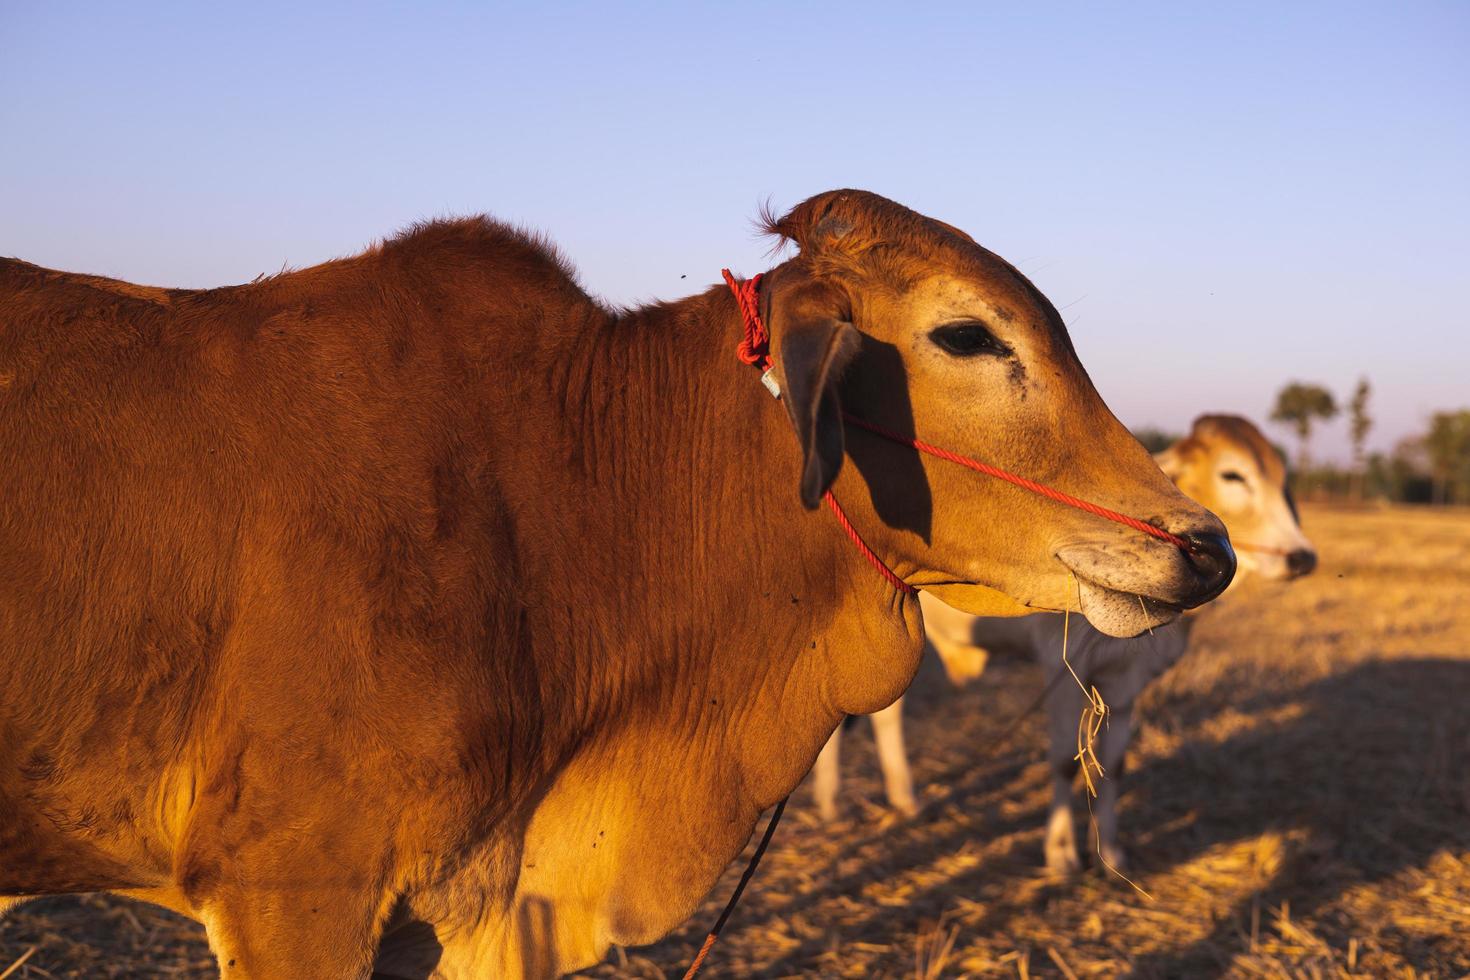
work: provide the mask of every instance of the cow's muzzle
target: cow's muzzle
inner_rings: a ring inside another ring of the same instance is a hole
[[[1180,535],[1189,545],[1184,555],[1198,579],[1198,586],[1179,603],[1184,608],[1193,608],[1215,599],[1227,588],[1234,576],[1237,566],[1236,555],[1227,537],[1211,531],[1185,533]]]

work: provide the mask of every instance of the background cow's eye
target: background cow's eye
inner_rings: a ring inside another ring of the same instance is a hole
[[[1011,353],[1008,347],[999,341],[984,325],[977,322],[963,322],[945,325],[934,329],[929,336],[934,343],[952,356],[967,357],[985,354],[998,355],[1007,355]]]
[[[1242,473],[1232,470],[1221,472],[1220,477],[1224,480],[1232,482],[1247,483]]]

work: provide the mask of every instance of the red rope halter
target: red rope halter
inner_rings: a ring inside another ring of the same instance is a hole
[[[917,451],[1007,482],[1041,496],[1133,529],[1187,551],[1192,550],[1188,542],[1182,538],[1147,522],[1088,501],[992,465],[895,432],[844,411],[843,418],[848,423]],[[723,269],[722,274],[735,297],[744,323],[744,334],[737,351],[741,361],[769,372],[772,366],[769,333],[759,316],[758,293],[761,274],[743,282],[735,279],[729,269]],[[910,596],[918,591],[901,579],[863,540],[829,490],[823,497],[843,529],[863,556],[896,589]]]
[[[1042,496],[1134,529],[1187,551],[1191,548],[1185,540],[1156,526],[991,465],[918,440],[900,435],[878,425],[844,412],[843,417],[848,422],[895,442],[912,447],[918,451],[1002,480]]]

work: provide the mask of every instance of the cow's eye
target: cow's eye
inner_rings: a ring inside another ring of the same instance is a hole
[[[1230,482],[1237,482],[1242,484],[1246,483],[1245,477],[1237,471],[1231,470],[1220,472],[1221,479]]]
[[[996,338],[984,324],[973,321],[965,321],[943,325],[934,329],[929,335],[930,339],[946,353],[959,357],[969,357],[981,355],[1010,355],[1010,349]]]

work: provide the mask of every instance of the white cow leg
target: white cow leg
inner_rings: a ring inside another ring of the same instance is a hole
[[[1076,761],[1069,757],[1064,760],[1053,759],[1052,764],[1053,801],[1047,823],[1044,845],[1045,864],[1048,871],[1058,875],[1069,875],[1077,872],[1081,866],[1073,810],[1073,782],[1077,769]]]
[[[907,757],[902,726],[903,697],[899,697],[893,704],[870,716],[888,800],[893,807],[906,815],[913,816],[917,811],[912,776]]]
[[[840,722],[821,751],[814,766],[814,796],[821,819],[830,822],[837,818],[837,797],[840,786],[840,742],[845,725]]]
[[[1117,707],[1113,720],[1099,736],[1098,756],[1105,774],[1098,787],[1098,796],[1094,805],[1094,817],[1098,851],[1105,864],[1120,871],[1126,866],[1126,855],[1119,843],[1117,807],[1125,768],[1126,752],[1132,736],[1131,704]]]
[[[1044,703],[1047,720],[1048,742],[1048,758],[1052,774],[1053,800],[1047,823],[1044,845],[1045,864],[1049,872],[1058,875],[1070,875],[1080,870],[1081,864],[1073,807],[1074,800],[1073,785],[1079,766],[1075,755],[1078,723],[1085,703],[1083,693],[1069,676],[1057,680],[1053,673]],[[1066,669],[1058,662],[1051,669],[1056,672]]]

